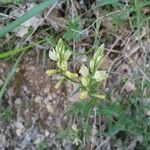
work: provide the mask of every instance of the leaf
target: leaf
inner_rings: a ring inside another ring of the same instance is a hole
[[[55,89],[58,89],[64,81],[65,79],[63,76],[62,79],[61,77],[55,86]]]
[[[85,99],[86,98],[88,94],[87,90],[85,90],[81,89],[80,92],[80,96],[79,94],[80,99]]]
[[[16,32],[16,36],[21,38],[28,33],[29,27],[33,27],[31,28],[35,29],[39,28],[37,27],[41,25],[40,24],[43,20],[43,18],[41,17],[39,18],[35,16],[33,16],[33,17],[29,19],[23,23],[22,22],[21,27],[17,28],[15,32]]]
[[[71,51],[69,50],[68,50],[64,53],[64,57],[65,61],[69,61],[67,60],[69,59],[71,55]]]
[[[97,59],[95,60],[97,65],[100,65],[100,63],[104,55],[104,44],[102,44],[97,50],[95,54],[94,54]]]
[[[66,71],[68,66],[66,61],[62,61],[60,66],[60,70],[61,69],[64,71]]]
[[[89,69],[84,65],[82,65],[79,72],[83,77],[87,77],[89,74]]]
[[[96,71],[94,75],[94,79],[98,82],[100,82],[106,79],[107,77],[106,71]]]
[[[17,48],[13,50],[10,50],[6,52],[2,53],[0,53],[0,59],[5,58],[10,56],[14,56],[14,55],[18,54],[18,53],[28,49],[37,45],[43,42],[45,40],[41,40],[41,41],[36,42],[27,46],[21,48]]]
[[[90,68],[91,72],[95,72],[94,71],[95,66],[94,68],[94,62],[93,57],[90,61]]]
[[[100,7],[103,6],[110,4],[112,4],[120,1],[118,0],[102,0],[97,2],[95,7],[94,8]]]
[[[14,77],[15,73],[16,73],[17,67],[25,51],[23,51],[20,55],[12,68],[5,81],[0,91],[0,101],[1,101],[4,94],[8,85],[13,77]]]
[[[87,87],[89,85],[90,79],[87,77],[81,77],[81,82],[83,86]]]
[[[68,41],[72,40],[76,40],[76,41],[80,39],[80,36],[78,36],[78,33],[82,31],[81,21],[79,17],[75,17],[77,18],[69,18],[68,21],[68,27],[66,28],[66,32],[64,33],[63,38]]]
[[[78,74],[77,73],[73,73],[69,71],[67,71],[66,70],[65,75],[71,79],[79,77],[78,76]]]
[[[49,58],[55,61],[57,60],[56,53],[54,50],[53,51],[49,51]]]
[[[96,51],[93,56],[91,60],[90,61],[90,68],[92,73],[94,73],[102,62],[104,54],[104,44],[102,44]]]
[[[65,46],[63,40],[60,38],[57,44],[55,50],[56,48],[56,53],[60,55],[64,52],[65,48]]]
[[[55,74],[59,71],[55,69],[51,69],[53,70],[47,70],[46,73],[49,77],[50,76]]]
[[[90,94],[93,96],[100,99],[106,99],[106,95],[93,94]]]

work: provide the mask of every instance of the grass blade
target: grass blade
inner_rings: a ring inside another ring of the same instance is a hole
[[[6,90],[8,85],[15,74],[17,67],[25,51],[24,50],[18,58],[11,70],[5,81],[3,86],[2,87],[0,91],[0,101],[1,101],[4,94]]]
[[[102,1],[98,1],[95,7],[93,8],[95,8],[107,5],[109,4],[113,4],[114,3],[119,2],[119,0],[100,0]]]
[[[13,50],[9,50],[8,52],[0,53],[0,59],[7,58],[5,57],[13,56],[17,54],[18,54],[18,53],[33,47],[37,45],[38,44],[42,43],[44,40],[42,40],[37,42],[36,42],[25,47],[21,48],[17,48]]]
[[[20,17],[13,22],[7,25],[7,26],[0,29],[0,37],[4,36],[6,34],[11,31],[15,28],[17,27],[30,18],[34,16],[42,11],[46,8],[53,5],[56,1],[57,3],[57,0],[45,0],[45,1],[34,7],[23,15],[23,16]]]

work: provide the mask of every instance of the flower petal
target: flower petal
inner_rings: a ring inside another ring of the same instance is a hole
[[[65,75],[71,79],[79,77],[78,76],[78,74],[77,73],[73,73],[69,71],[67,71],[66,70]]]
[[[47,70],[46,73],[49,77],[50,76],[55,74],[59,71],[55,69],[51,69],[53,70]]]
[[[57,60],[56,54],[55,51],[49,51],[49,58],[55,61]]]
[[[68,50],[64,53],[64,57],[65,61],[69,61],[67,60],[69,59],[71,55],[71,51],[69,50]]]
[[[80,90],[80,96],[79,94],[80,99],[85,99],[86,98],[88,94],[87,90]]]
[[[96,71],[93,78],[98,82],[105,80],[107,77],[106,71]]]
[[[89,74],[89,69],[84,65],[82,65],[79,72],[83,77],[87,77]]]

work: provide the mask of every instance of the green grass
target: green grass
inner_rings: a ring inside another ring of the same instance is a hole
[[[23,51],[18,58],[12,68],[5,81],[1,89],[0,90],[0,101],[2,101],[3,96],[6,90],[7,90],[7,86],[8,86],[11,80],[14,76],[16,72],[18,65],[25,51]]]
[[[0,5],[1,3],[6,5],[7,3],[7,5],[11,3],[15,4],[20,3],[23,1],[21,0],[0,0]]]
[[[98,132],[101,132],[101,136],[110,137],[114,143],[118,140],[117,135],[121,133],[125,136],[123,143],[125,150],[130,143],[130,140],[139,135],[143,136],[143,142],[139,143],[139,147],[141,147],[141,150],[145,149],[149,149],[150,141],[150,127],[149,125],[150,119],[145,112],[150,109],[150,107],[142,103],[142,99],[144,91],[140,88],[142,83],[139,80],[136,84],[137,90],[127,97],[124,93],[118,96],[121,97],[115,100],[117,101],[113,103],[111,99],[112,93],[107,93],[108,95],[107,101],[100,101],[96,102],[88,100],[82,101],[75,104],[69,109],[68,113],[70,116],[74,115],[75,121],[77,124],[77,128],[80,129],[80,139],[84,142],[85,137],[87,138],[91,135],[93,120],[90,118],[94,118],[94,112],[93,110],[96,104],[97,111],[96,116],[97,118],[103,116],[106,120],[107,130],[103,131],[98,130]],[[137,30],[137,35],[140,36],[141,34],[142,25],[144,22],[146,20],[142,18],[141,9],[149,4],[148,0],[143,2],[136,0],[132,3],[130,3],[128,7],[113,15],[113,11],[110,16],[114,19],[113,22],[115,22],[117,26],[116,30],[123,27],[128,27],[130,30],[130,22],[135,29],[135,33]],[[93,47],[95,47],[103,40],[99,38],[98,33],[100,27],[103,20],[98,19],[99,15],[96,22],[91,28],[94,28],[95,34]],[[113,4],[114,9],[119,8],[123,9],[124,5],[120,5],[119,1],[103,1],[99,4],[92,8],[93,9],[99,7],[108,5]],[[70,132],[70,127],[65,129],[61,129],[60,133],[62,138],[69,138]],[[150,84],[147,80],[144,84],[144,89],[149,88]],[[134,11],[134,16],[129,20],[128,13],[133,13]],[[72,140],[71,136],[69,140],[73,141]],[[118,18],[115,15],[117,14]],[[124,16],[127,15],[127,18]]]
[[[36,144],[36,149],[39,150],[46,150],[48,147],[47,143],[44,141],[39,142],[41,143]]]
[[[7,33],[11,31],[22,24],[24,22],[30,18],[36,15],[41,12],[46,8],[53,5],[53,4],[58,1],[55,0],[44,0],[46,1],[42,2],[36,6],[32,8],[32,9],[28,11],[22,16],[17,19],[13,22],[7,25],[6,27],[0,28],[0,38],[7,34]]]
[[[8,106],[6,107],[1,107],[0,110],[0,120],[4,122],[8,122],[12,119],[13,113],[12,109]]]
[[[137,86],[137,91],[127,98],[126,95],[122,95],[116,102],[112,103],[111,100],[107,100],[107,102],[98,101],[97,105],[97,109],[96,116],[98,117],[102,116],[107,119],[106,120],[107,129],[102,131],[97,128],[97,133],[101,132],[101,136],[108,137],[110,137],[114,142],[118,140],[117,139],[116,136],[121,133],[124,138],[123,142],[124,146],[128,146],[130,143],[130,139],[134,137],[135,136],[139,136],[139,135],[143,137],[143,142],[139,144],[142,148],[143,149],[148,148],[150,143],[150,118],[146,116],[145,112],[147,111],[145,110],[150,110],[150,106],[146,104],[142,103],[143,91],[141,91],[140,84],[142,83],[137,83],[136,88]],[[81,139],[88,138],[90,134],[92,129],[92,125],[93,121],[91,121],[90,116],[94,116],[93,107],[94,106],[91,101],[83,101],[77,103],[71,107],[68,113],[76,116],[75,119],[76,117],[78,123],[78,127],[81,131],[80,137]],[[145,83],[145,88],[149,88],[150,84]],[[68,133],[68,129],[64,132]],[[82,126],[82,130],[80,127]],[[96,135],[99,136],[99,134]]]

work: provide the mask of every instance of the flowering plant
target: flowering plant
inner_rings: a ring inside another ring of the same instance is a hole
[[[82,65],[78,73],[74,73],[68,70],[68,60],[70,59],[71,55],[72,54],[70,50],[66,50],[65,47],[65,45],[62,39],[60,39],[57,44],[55,48],[53,51],[49,51],[49,57],[54,61],[56,61],[58,69],[47,70],[46,73],[46,74],[50,76],[56,74],[61,74],[61,77],[58,82],[55,86],[56,89],[59,88],[62,83],[63,82],[68,79],[69,80],[73,81],[71,82],[76,82],[79,84],[80,94],[80,99],[85,99],[88,97],[92,98],[105,99],[105,95],[103,95],[99,94],[96,88],[94,87],[96,87],[102,83],[107,77],[107,75],[106,71],[102,70],[98,70],[101,63],[102,63],[104,55],[104,44],[101,45],[96,51],[91,59],[88,67],[82,64]]]

